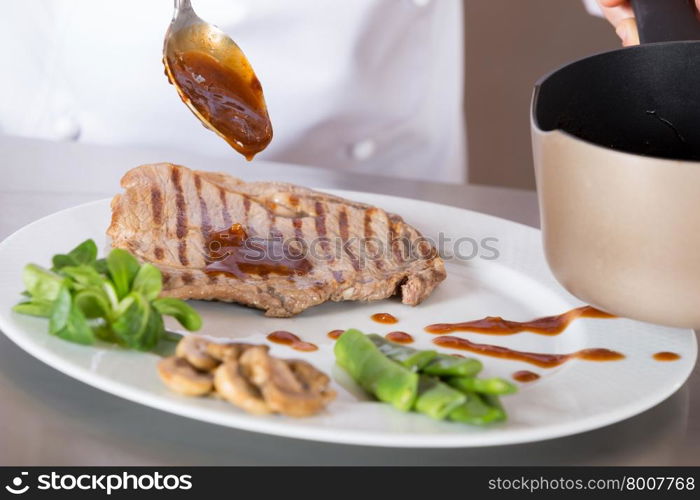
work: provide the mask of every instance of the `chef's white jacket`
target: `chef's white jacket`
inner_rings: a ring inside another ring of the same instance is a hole
[[[234,38],[247,55],[263,85],[274,130],[274,141],[258,158],[402,177],[458,182],[466,178],[463,112],[463,27],[462,0],[193,0],[194,10],[205,20],[217,25]],[[0,46],[4,47],[0,88],[0,133],[103,144],[162,146],[230,159],[237,155],[223,140],[200,125],[165,79],[161,62],[163,37],[173,12],[171,0],[20,0],[6,3],[0,18]]]

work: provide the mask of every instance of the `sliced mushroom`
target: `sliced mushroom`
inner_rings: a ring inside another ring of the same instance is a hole
[[[319,412],[335,394],[325,386],[321,387],[320,380],[315,375],[307,381],[307,377],[310,373],[309,366],[294,365],[297,369],[297,374],[287,362],[270,356],[265,349],[251,348],[243,353],[239,360],[243,373],[248,376],[253,383],[259,387],[263,397],[270,409],[289,416],[298,417],[308,416]]]
[[[231,357],[237,360],[243,352],[249,348],[254,346],[253,344],[239,343],[224,343],[210,342],[207,346],[207,354],[217,360],[222,362]]]
[[[307,387],[319,393],[326,403],[334,399],[336,395],[335,391],[329,388],[330,378],[325,374],[306,361],[293,359],[291,360],[284,360],[298,379]]]
[[[187,360],[173,356],[160,360],[157,367],[160,378],[169,388],[181,394],[191,396],[201,396],[210,393],[213,387],[213,378],[211,374],[197,371]]]
[[[220,364],[219,360],[207,353],[208,345],[212,343],[201,337],[190,335],[186,335],[181,339],[176,348],[176,356],[187,359],[190,364],[196,368],[203,371],[209,371],[214,369]]]
[[[241,371],[239,362],[234,357],[229,357],[214,371],[214,385],[218,394],[231,403],[251,413],[258,414],[266,414],[272,411],[263,398],[259,389],[247,379]]]

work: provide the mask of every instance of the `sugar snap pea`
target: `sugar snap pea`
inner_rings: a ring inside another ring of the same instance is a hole
[[[422,375],[419,382],[418,393],[414,409],[418,412],[426,415],[434,419],[443,420],[455,409],[467,401],[466,395],[442,382],[438,378]]]
[[[463,358],[446,354],[441,354],[431,350],[419,350],[389,341],[377,334],[367,334],[371,341],[389,358],[402,364],[407,367],[429,375],[440,376],[474,376],[484,367],[479,360],[474,358]]]
[[[506,420],[506,415],[498,400],[485,397],[474,392],[462,392],[467,398],[467,400],[449,413],[448,418],[453,421],[463,423],[474,425],[485,425]]]
[[[373,342],[359,330],[351,329],[344,332],[335,343],[334,350],[337,363],[350,374],[357,383],[380,400],[391,404],[396,408],[403,411],[409,411],[414,405],[418,391],[418,374],[386,357]]]
[[[465,358],[444,354],[439,354],[421,369],[423,373],[442,377],[451,376],[461,376],[470,377],[479,373],[483,367],[482,363],[478,359],[472,358]]]
[[[515,392],[515,386],[509,382],[500,378],[478,379],[474,376],[483,368],[479,360],[448,355],[429,350],[423,351],[392,342],[377,334],[365,335],[357,330],[347,330],[335,344],[335,354],[339,365],[347,370],[354,380],[379,399],[405,411],[412,409],[431,418],[481,426],[505,420],[506,414],[497,396]]]
[[[419,350],[392,342],[377,334],[368,334],[367,336],[379,349],[384,355],[410,369],[415,371],[419,371],[438,355],[437,351],[429,350]]]
[[[483,379],[472,377],[451,377],[445,380],[451,386],[457,389],[468,392],[473,392],[490,395],[505,395],[517,392],[517,387],[509,381],[499,378],[491,378]]]

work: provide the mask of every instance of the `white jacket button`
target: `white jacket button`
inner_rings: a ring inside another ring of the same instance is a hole
[[[75,141],[79,138],[81,131],[80,125],[75,117],[68,115],[62,115],[55,120],[53,124],[53,132],[55,140],[66,141]]]
[[[353,159],[360,161],[366,160],[373,156],[376,150],[376,142],[370,139],[366,139],[355,143],[350,147],[350,154]]]

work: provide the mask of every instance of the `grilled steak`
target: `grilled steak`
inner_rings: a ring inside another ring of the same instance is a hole
[[[160,268],[164,277],[164,295],[186,299],[218,300],[239,303],[265,310],[267,316],[289,317],[322,302],[350,300],[370,301],[383,299],[399,293],[404,304],[417,305],[445,278],[444,264],[434,247],[400,217],[377,208],[294,185],[274,182],[245,182],[225,174],[195,171],[168,163],[139,166],[126,173],[120,182],[125,191],[112,199],[112,220],[107,232],[113,246],[129,250],[141,260],[151,262]]]

